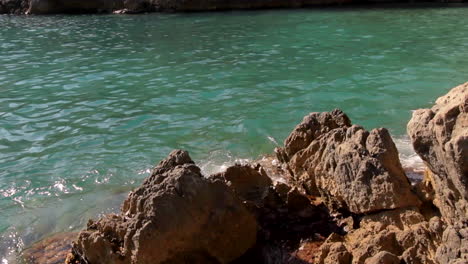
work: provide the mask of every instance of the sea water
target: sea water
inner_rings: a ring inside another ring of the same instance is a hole
[[[142,182],[153,165],[175,148],[186,149],[206,172],[213,172],[238,159],[254,159],[272,151],[307,113],[342,108],[352,120],[368,129],[385,127],[389,129],[401,151],[403,164],[419,165],[406,136],[406,125],[414,109],[431,106],[436,98],[468,79],[468,18],[466,8],[349,9],[316,9],[177,14],[41,16],[0,16],[0,263],[9,263],[25,246],[55,232],[71,231],[81,229],[88,219],[116,210],[128,192]]]

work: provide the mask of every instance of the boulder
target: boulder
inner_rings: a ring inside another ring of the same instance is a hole
[[[241,165],[237,164],[227,168],[225,171],[213,175],[209,178],[218,179],[222,179],[236,194],[239,197],[245,201],[248,201],[260,206],[265,198],[268,194],[270,188],[272,188],[272,181],[266,174],[260,166],[256,168],[250,165]]]
[[[437,99],[434,106],[430,109],[420,109],[415,111],[412,118],[408,124],[408,132],[411,138],[415,150],[425,162],[432,173],[432,179],[435,192],[435,203],[439,208],[444,219],[449,223],[453,224],[462,221],[467,221],[468,217],[468,82],[452,89],[448,94]]]
[[[449,225],[443,233],[441,244],[437,251],[436,257],[439,263],[468,263],[468,82],[452,89],[445,95],[437,99],[434,106],[430,109],[420,109],[415,111],[407,127],[415,150],[421,157],[430,170],[430,182],[434,191],[434,203],[440,210],[443,220]]]
[[[420,205],[420,200],[412,193],[410,184],[399,161],[397,149],[387,130],[383,128],[373,130],[369,132],[358,126],[350,124],[349,118],[339,109],[329,113],[313,113],[306,117],[302,123],[298,125],[285,141],[285,148],[277,150],[278,158],[287,163],[294,183],[303,188],[308,194],[320,196],[331,211],[340,212],[344,211],[356,214],[365,214],[379,211]]]
[[[123,263],[228,263],[239,257],[256,243],[257,224],[255,218],[229,188],[221,181],[204,178],[187,153],[181,150],[172,152],[166,160],[160,162],[143,184],[131,193],[125,201],[119,215],[108,215],[95,222],[90,221],[86,230],[81,232],[78,239],[73,246],[73,256],[68,259],[69,263],[76,261],[90,264]]]

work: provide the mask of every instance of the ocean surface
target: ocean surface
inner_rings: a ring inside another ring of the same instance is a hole
[[[254,159],[272,151],[307,113],[342,108],[356,124],[366,128],[385,127],[390,130],[401,151],[403,164],[419,166],[405,135],[405,128],[413,109],[427,107],[452,87],[468,80],[468,17],[466,8],[348,9],[282,10],[181,14],[45,16],[0,16],[0,264],[14,263],[14,258],[24,247],[52,233],[81,229],[89,219],[116,210],[128,192],[142,182],[153,165],[175,148],[187,149],[207,174],[237,159]]]

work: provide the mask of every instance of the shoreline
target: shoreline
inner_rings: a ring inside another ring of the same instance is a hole
[[[467,256],[458,252],[465,250],[465,245],[453,244],[452,232],[459,234],[461,242],[467,241],[463,234],[467,227],[463,220],[464,209],[440,203],[445,197],[439,190],[464,186],[446,186],[438,179],[445,170],[449,178],[460,177],[449,166],[461,166],[467,158],[462,139],[468,126],[464,105],[468,99],[468,83],[454,88],[445,96],[439,98],[432,109],[417,110],[408,124],[408,132],[417,153],[425,159],[429,169],[425,171],[423,180],[412,185],[400,162],[395,144],[386,129],[380,128],[367,131],[356,125],[340,110],[308,114],[284,141],[284,146],[275,149],[276,156],[229,166],[223,171],[204,176],[185,150],[174,150],[156,166],[140,187],[132,191],[122,205],[120,213],[105,215],[96,221],[91,219],[75,240],[68,237],[66,243],[74,241],[69,254],[64,254],[62,243],[58,243],[61,256],[67,255],[67,264],[117,263],[188,263],[324,263],[430,263],[454,263],[452,252],[456,253],[458,261],[467,260]],[[438,141],[424,141],[439,128],[427,128],[439,118],[452,118],[452,109],[459,109],[452,132],[446,139],[461,147],[461,156],[454,156],[462,163],[440,164],[428,157],[434,153],[426,150]],[[421,121],[427,111],[434,111],[437,118]],[[461,197],[457,203],[466,203]]]
[[[46,0],[15,0],[8,2],[4,0],[0,2],[0,15],[52,15],[57,14],[70,15],[93,14],[136,14],[159,13],[198,13],[260,11],[265,10],[327,10],[344,11],[352,9],[409,9],[432,8],[464,8],[468,7],[468,2],[460,1],[409,1],[405,2],[397,1],[368,1],[336,0],[310,1],[312,0],[282,1],[260,2],[252,4],[240,2],[236,3],[235,1],[224,3],[220,0],[216,0],[212,3],[202,4],[191,6],[178,6],[177,0],[154,6],[148,2],[143,1],[117,0],[102,1],[102,3],[88,4],[85,0],[83,4],[77,3],[67,4],[58,0],[51,4]]]

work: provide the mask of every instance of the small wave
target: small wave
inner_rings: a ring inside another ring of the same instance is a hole
[[[421,180],[426,167],[423,161],[416,153],[413,148],[411,141],[408,136],[401,136],[396,138],[395,136],[394,141],[399,153],[399,157],[402,165],[406,172],[408,177],[412,181],[417,181]]]
[[[202,159],[196,162],[199,166],[202,172],[202,174],[207,176],[224,171],[230,166],[237,164],[248,164],[253,160],[246,158],[241,158],[235,157],[231,152],[218,150],[210,153],[207,158]]]

